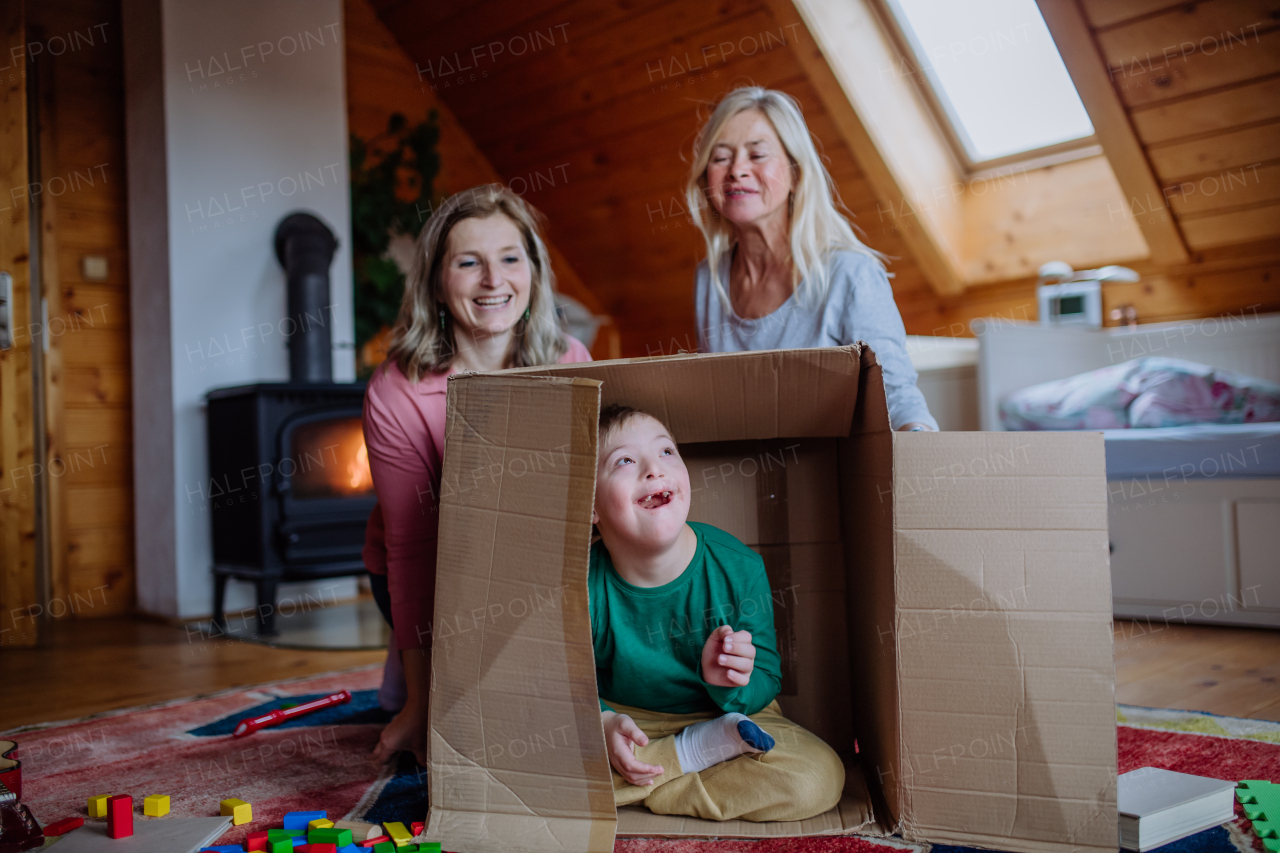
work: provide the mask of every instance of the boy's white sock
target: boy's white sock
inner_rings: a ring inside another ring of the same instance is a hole
[[[745,715],[740,713],[729,713],[720,717],[695,724],[684,729],[675,736],[675,745],[680,766],[685,773],[698,772],[739,755],[749,753],[766,753],[776,744],[773,738]]]

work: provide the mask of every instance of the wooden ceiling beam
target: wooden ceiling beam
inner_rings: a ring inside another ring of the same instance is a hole
[[[807,31],[808,41],[799,39],[794,52],[845,143],[850,147],[881,203],[893,211],[893,223],[934,290],[940,295],[951,296],[961,293],[965,287],[954,251],[926,213],[931,201],[900,181],[882,151],[880,143],[891,144],[889,139],[878,139],[871,126],[874,117],[861,115],[857,108],[856,71],[843,68],[838,49],[851,34],[864,36],[879,30],[868,8],[862,3],[832,3],[827,0],[768,0],[777,21],[786,27],[798,17]],[[884,56],[878,67],[898,68],[893,56]],[[875,57],[867,58],[863,49],[873,47],[858,43],[856,54],[875,65]],[[944,189],[951,184],[951,180],[940,182]],[[884,80],[875,80],[870,85],[880,85]]]
[[[1152,260],[1163,263],[1187,263],[1189,256],[1183,236],[1124,106],[1112,83],[1107,64],[1094,39],[1089,25],[1077,0],[1037,0],[1039,8],[1093,124],[1098,139],[1124,192],[1133,215],[1151,251]]]

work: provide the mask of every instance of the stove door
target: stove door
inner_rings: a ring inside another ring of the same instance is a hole
[[[283,560],[293,567],[322,564],[328,569],[337,569],[339,564],[360,565],[366,523],[376,501],[363,434],[360,407],[329,407],[306,410],[286,420],[280,427],[275,482],[282,513],[277,528],[277,540]]]

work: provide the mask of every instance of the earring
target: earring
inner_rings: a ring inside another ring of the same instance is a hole
[[[444,308],[439,309],[439,316],[440,328],[443,333],[445,331],[446,321],[446,313]]]
[[[530,317],[530,309],[528,306],[523,314],[522,319],[527,322]]]

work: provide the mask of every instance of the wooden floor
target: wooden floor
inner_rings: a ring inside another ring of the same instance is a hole
[[[213,639],[199,632],[139,618],[117,617],[56,622],[50,624],[48,647],[0,651],[0,731],[26,724],[72,719],[103,711],[130,707],[260,683],[355,667],[385,660],[385,651],[306,651],[274,649],[235,640]]]
[[[1280,631],[1269,629],[1231,628],[1139,621],[1116,621],[1115,630],[1116,702],[1149,707],[1205,711],[1220,715],[1280,721]]]
[[[60,720],[247,685],[381,662],[385,653],[281,650],[221,639],[215,640],[163,624],[132,617],[53,623],[48,648],[3,651],[0,656],[0,731],[21,725]],[[1280,721],[1280,631],[1273,630],[1117,622],[1115,632],[1117,701],[1124,704],[1206,711],[1223,715]]]

